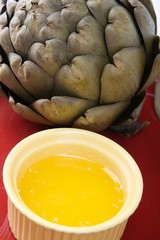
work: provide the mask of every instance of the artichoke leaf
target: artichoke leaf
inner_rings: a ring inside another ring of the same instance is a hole
[[[19,0],[21,1],[17,1],[17,2],[14,13],[16,13],[20,10],[25,9],[25,10],[27,13],[30,9],[31,11],[32,5],[31,0],[29,1],[23,0]]]
[[[52,125],[53,127],[53,123],[50,122],[42,116],[34,111],[30,108],[30,104],[29,106],[24,105],[20,103],[16,103],[13,97],[10,96],[9,98],[9,102],[12,108],[16,113],[20,115],[24,118],[30,121],[41,124],[48,125]]]
[[[137,120],[137,119],[141,112],[141,110],[145,101],[146,93],[146,91],[144,91],[142,92],[134,95],[134,96],[130,101],[130,102],[129,106],[125,109],[123,113],[118,117],[114,123],[114,125],[122,125],[124,123],[132,120],[133,121]]]
[[[149,62],[149,57],[151,54],[154,40],[156,31],[156,26],[154,21],[148,10],[140,1],[136,0],[129,0],[130,4],[134,7],[134,13],[137,23],[142,34],[146,51],[147,55],[147,58]]]
[[[117,0],[120,2],[125,6],[128,11],[131,11],[131,8],[128,0]]]
[[[3,27],[7,25],[7,19],[8,21],[6,12],[7,11],[3,12],[0,16],[0,27]]]
[[[40,6],[44,9],[48,9],[48,12],[50,9],[52,13],[57,11],[61,10],[63,6],[61,2],[62,1],[56,1],[44,0],[46,1],[42,0],[39,0],[39,4],[38,2],[39,6]]]
[[[63,6],[62,5],[61,1],[56,1],[44,0],[46,1],[42,0],[40,0],[37,2],[37,6],[36,11],[49,16],[50,15],[54,13],[55,12],[61,11]]]
[[[32,61],[34,62],[43,69],[51,76],[54,77],[55,73],[59,70],[60,67],[68,62],[68,60],[66,50],[66,43],[62,41],[56,39],[53,39],[46,41],[45,44],[39,43],[34,43],[31,47],[28,53],[28,58]]]
[[[4,8],[6,4],[6,0],[0,0],[0,13],[2,14]]]
[[[82,128],[93,131],[98,132],[100,132],[104,130],[113,123],[116,119],[124,110],[129,104],[129,102],[121,102],[117,103],[105,105],[95,107],[88,110],[83,114],[85,115],[80,117],[76,120],[75,120],[72,126],[75,127]]]
[[[154,81],[160,79],[160,54],[158,54],[154,60],[153,64],[152,69],[150,72],[150,74],[147,80],[143,86],[144,87],[140,88],[139,92],[141,92],[148,88]]]
[[[88,0],[87,3],[88,7],[93,15],[101,25],[101,26],[105,27],[107,23],[108,18],[108,14],[110,10],[113,6],[118,5],[117,1],[115,0],[98,0],[92,1],[94,0]]]
[[[20,10],[22,11],[16,12],[18,13],[14,15],[10,22],[10,35],[11,41],[16,52],[25,58],[29,49],[33,43],[33,40],[29,30],[24,24],[23,26],[23,22],[25,18],[26,14],[24,10]],[[26,44],[21,44],[24,43]]]
[[[11,70],[8,66],[7,64],[0,64],[0,82],[1,82],[9,89],[13,92],[20,98],[28,104],[30,104],[35,100],[22,86],[16,78],[12,71]]]
[[[67,35],[64,32],[66,27],[64,25],[60,24],[61,16],[58,17],[58,13],[60,15],[57,11],[61,10],[63,5],[59,2],[55,3],[50,1],[44,2],[46,1],[38,1],[36,4],[31,2],[31,7],[27,1],[26,0],[26,4],[24,7],[27,13],[24,23],[32,34],[32,36],[35,42],[43,42],[54,37],[56,37],[56,34],[59,34],[59,36]],[[59,30],[58,27],[58,23],[59,25]]]
[[[106,46],[104,38],[104,31],[102,27],[99,24],[94,17],[87,15],[89,16],[84,17],[77,25],[77,32],[75,32],[71,33],[68,39],[67,48],[67,50],[72,58],[77,55],[90,54],[94,54],[106,56],[107,54],[106,50]]]
[[[61,15],[65,25],[66,25],[70,33],[71,32],[76,30],[76,26],[79,21],[84,17],[89,14],[89,11],[87,7],[86,2],[85,0],[62,0],[61,3],[62,1],[63,8],[61,12]]]
[[[60,40],[62,41],[66,41],[68,39],[69,33],[68,29],[64,23],[60,12],[56,12],[47,17],[47,19],[41,25],[39,28],[39,32],[37,34],[37,41],[43,42],[49,39],[55,38]]]
[[[113,56],[114,64],[107,64],[104,69],[101,80],[101,96],[100,100],[101,104],[123,101],[132,98],[138,89],[142,79],[145,63],[145,52],[143,46],[138,46],[140,47],[135,47],[125,48],[123,49]]]
[[[9,0],[11,1],[7,1],[6,4],[7,14],[9,17],[10,19],[11,17],[14,12],[15,8],[17,4],[17,1],[13,0]]]
[[[155,110],[158,117],[160,120],[160,72],[159,75],[155,84],[155,95],[154,100]]]
[[[155,23],[156,25],[156,15],[154,10],[154,6],[153,5],[152,0],[140,0],[141,3],[147,8]],[[131,1],[128,0],[119,0],[132,14],[132,8],[129,2]]]
[[[17,78],[24,88],[35,98],[50,98],[51,96],[53,85],[53,78],[49,76],[46,72],[37,65],[29,60],[22,62],[22,58],[18,55],[15,53],[11,53],[7,56],[9,56],[9,60],[11,68]]]
[[[41,29],[47,21],[47,16],[46,16],[41,13],[37,13],[36,11],[32,11],[27,14],[25,19],[24,20],[24,25],[27,30],[28,28],[28,30],[31,34],[32,38],[34,42],[42,42],[44,41],[44,37],[42,36],[43,39],[40,39],[40,35]]]
[[[146,92],[142,92],[141,94],[135,95],[133,99],[132,98],[132,102],[129,107],[128,112],[130,109],[130,111],[132,110],[132,106],[135,104],[133,111],[132,111],[130,115],[129,113],[126,121],[123,121],[129,125],[131,123],[136,121],[139,117],[141,113],[143,106],[145,102],[146,96]],[[137,103],[137,107],[136,105]]]
[[[11,41],[10,37],[9,28],[7,27],[5,27],[1,29],[0,32],[0,44],[7,55],[9,52],[14,52],[14,51]]]
[[[42,99],[35,101],[32,105],[33,109],[38,112],[51,122],[54,124],[67,126],[71,125],[73,121],[89,108],[94,106],[95,105],[96,105],[94,101],[85,100],[81,99],[64,96],[56,96],[51,98],[51,100],[46,99]]]
[[[154,6],[152,0],[140,0],[140,1],[146,8],[146,10],[147,8],[149,12],[154,21],[156,26],[156,31],[157,29],[157,19],[156,14],[154,8]]]
[[[73,59],[70,65],[66,65],[62,66],[58,73],[56,74],[54,86],[56,96],[57,94],[60,95],[72,96],[74,97],[97,101],[99,100],[100,90],[100,80],[103,69],[106,63],[106,59],[104,57],[93,55],[83,55],[73,58]]]
[[[109,24],[106,26],[105,30],[106,44],[107,42],[108,51],[110,58],[111,60],[114,54],[115,54],[123,48],[142,45],[141,44],[141,39],[138,32],[136,27],[132,16],[124,7],[120,6],[114,6],[110,11],[108,17]]]

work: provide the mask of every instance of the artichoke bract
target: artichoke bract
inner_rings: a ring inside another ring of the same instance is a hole
[[[0,84],[2,89],[8,97],[12,107],[18,114],[31,121],[55,127],[68,126],[87,129],[96,132],[100,132],[107,128],[126,134],[131,134],[137,131],[145,125],[137,120],[144,102],[147,88],[152,82],[160,77],[160,46],[157,34],[156,16],[152,2],[148,0],[60,0],[0,0]]]

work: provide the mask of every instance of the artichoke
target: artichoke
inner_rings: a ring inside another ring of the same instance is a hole
[[[133,134],[145,125],[138,120],[145,98],[147,88],[160,75],[160,49],[159,38],[157,34],[156,15],[151,0],[0,0],[0,86],[7,96],[12,107],[18,114],[31,121],[54,127],[67,126],[86,129],[97,132],[102,131],[107,128],[127,134]]]

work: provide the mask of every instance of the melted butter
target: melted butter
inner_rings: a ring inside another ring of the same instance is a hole
[[[56,156],[37,161],[30,165],[23,173],[18,181],[18,185],[19,193],[22,199],[29,208],[41,217],[51,222],[69,226],[88,226],[101,223],[111,218],[118,213],[118,212],[122,207],[124,203],[124,193],[121,185],[113,173],[103,167],[98,163],[81,158],[77,158],[66,156]]]

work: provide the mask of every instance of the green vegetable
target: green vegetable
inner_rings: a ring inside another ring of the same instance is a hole
[[[98,132],[102,131],[107,128],[126,134],[132,134],[145,126],[137,121],[143,105],[147,88],[157,77],[160,72],[160,53],[159,38],[156,34],[156,16],[151,0],[145,0],[87,0],[14,0],[0,0],[0,83],[1,87],[8,97],[12,107],[18,114],[31,121],[55,127],[69,126],[87,129]]]

